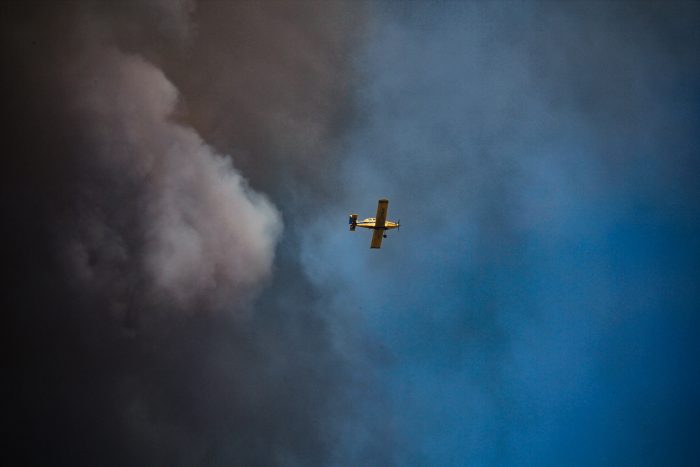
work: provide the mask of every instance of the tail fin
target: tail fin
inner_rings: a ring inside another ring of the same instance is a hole
[[[355,231],[356,228],[358,215],[356,214],[351,214],[349,218],[349,230],[351,231]]]

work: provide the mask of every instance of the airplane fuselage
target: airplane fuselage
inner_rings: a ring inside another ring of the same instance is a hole
[[[389,230],[394,229],[399,227],[398,223],[386,220],[383,227],[376,227],[376,218],[367,218],[363,220],[356,223],[356,227],[360,227],[369,229],[384,230]]]

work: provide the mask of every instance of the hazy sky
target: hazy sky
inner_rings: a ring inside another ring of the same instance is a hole
[[[318,284],[336,291],[336,307],[358,300],[356,311],[392,359],[381,378],[404,446],[394,455],[398,465],[693,465],[700,454],[695,443],[700,377],[698,333],[699,225],[698,152],[698,5],[571,3],[446,3],[380,4],[368,48],[357,62],[366,75],[357,97],[365,123],[349,135],[343,167],[348,208],[370,212],[375,193],[390,198],[389,215],[402,218],[402,232],[389,236],[381,253],[364,250],[367,236],[335,232],[325,218],[318,221],[319,230],[330,232],[320,244],[316,238],[305,241],[305,260]],[[348,256],[347,244],[359,252]]]
[[[700,9],[695,2],[124,2],[1,4],[4,104],[3,206],[8,262],[6,343],[9,414],[4,433],[26,465],[535,466],[590,465],[697,465],[700,406],[700,186],[695,179],[700,170]],[[382,197],[389,198],[389,219],[401,219],[401,231],[391,231],[380,250],[369,250],[369,232],[347,230],[348,213],[371,216]]]

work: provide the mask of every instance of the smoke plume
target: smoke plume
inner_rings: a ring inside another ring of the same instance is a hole
[[[177,91],[159,70],[139,57],[108,49],[83,60],[67,81],[76,88],[75,111],[89,137],[81,165],[91,167],[90,179],[81,182],[78,233],[70,245],[73,274],[81,281],[80,286],[118,297],[136,293],[141,300],[172,303],[186,309],[198,301],[221,306],[249,289],[269,273],[275,244],[280,230],[280,220],[275,208],[261,195],[252,190],[232,165],[231,159],[215,154],[192,129],[170,121],[177,100]],[[114,209],[115,204],[137,208],[133,216],[124,218],[122,209]],[[131,283],[122,277],[139,278]]]
[[[9,227],[3,234],[9,253],[7,350],[12,410],[4,430],[25,465],[327,465],[337,456],[336,445],[354,371],[353,365],[335,346],[315,290],[300,266],[293,212],[308,212],[336,178],[335,159],[353,82],[350,63],[364,13],[346,3],[147,2],[83,3],[2,4],[2,57],[12,68],[0,78],[4,104],[3,207]]]

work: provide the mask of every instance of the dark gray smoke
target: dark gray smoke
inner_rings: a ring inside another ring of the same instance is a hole
[[[352,363],[336,350],[316,293],[298,262],[295,215],[308,213],[338,177],[333,170],[353,82],[350,64],[364,19],[355,4],[328,2],[281,3],[205,2],[2,4],[2,59],[8,66],[2,76],[4,117],[3,180],[4,243],[9,250],[7,347],[10,415],[4,429],[24,465],[327,465],[333,461],[354,373]]]

